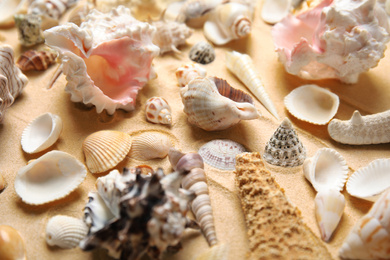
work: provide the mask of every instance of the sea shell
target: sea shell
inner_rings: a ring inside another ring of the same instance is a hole
[[[278,166],[287,167],[291,167],[298,166],[304,163],[306,156],[306,149],[300,141],[289,119],[285,118],[273,135],[267,143],[265,149],[263,157],[268,163]]]
[[[249,7],[238,3],[229,3],[217,6],[210,15],[210,19],[205,22],[203,29],[205,35],[208,40],[217,45],[222,45],[227,43],[232,40],[237,39],[243,38],[249,35],[251,31],[252,16],[252,12]]]
[[[230,249],[229,248],[227,244],[223,243],[219,243],[219,244],[214,246],[210,248],[204,252],[197,256],[195,260],[216,260],[214,259],[223,260],[228,260],[229,258]]]
[[[184,87],[185,86],[192,80],[198,77],[202,78],[206,77],[207,72],[204,68],[197,64],[193,63],[189,64],[186,64],[178,68],[175,73],[180,87]]]
[[[18,14],[20,15],[15,15],[14,20],[15,18],[15,24],[18,29],[19,40],[22,46],[31,46],[44,42],[44,39],[43,34],[41,28],[42,20],[38,15],[30,14]]]
[[[146,101],[145,108],[145,115],[147,120],[154,123],[166,124],[170,125],[172,124],[172,120],[171,109],[168,103],[164,98],[160,97],[152,97]]]
[[[186,154],[182,153],[177,150],[172,148],[169,152],[168,156],[173,168],[178,171],[190,171],[182,180],[181,185],[183,188],[194,192],[196,196],[191,205],[192,212],[193,212],[210,247],[216,245],[218,241],[216,235],[214,220],[208,189],[207,180],[204,172],[202,159],[200,155],[196,153],[190,153]]]
[[[32,0],[29,5],[28,9],[28,13],[43,16],[47,16],[55,20],[59,20],[60,17],[64,14],[67,9],[77,3],[80,0]]]
[[[173,51],[179,53],[180,51],[176,48],[180,45],[185,44],[186,39],[192,36],[193,30],[188,27],[183,23],[179,23],[174,21],[158,21],[150,23],[156,27],[156,32],[153,37],[153,43],[160,48],[160,55],[167,52]]]
[[[230,171],[235,169],[235,165],[236,161],[235,159],[237,155],[241,153],[246,152],[246,150],[244,146],[238,143],[231,140],[225,139],[217,139],[208,142],[199,148],[198,154],[203,158],[204,162],[212,166],[221,170],[226,170]]]
[[[245,85],[252,93],[277,120],[279,120],[276,108],[266,92],[263,85],[261,78],[259,77],[252,60],[249,55],[234,51],[232,52],[226,52],[226,65],[228,69],[242,81]]]
[[[290,0],[264,0],[261,12],[261,17],[265,22],[270,24],[274,24],[281,21],[290,11],[290,9],[292,6],[292,1]]]
[[[202,64],[208,64],[214,61],[215,57],[215,52],[213,46],[207,42],[203,41],[196,43],[191,49],[189,54],[189,58],[193,61]]]
[[[65,197],[78,187],[85,178],[87,173],[85,166],[74,157],[62,151],[51,151],[19,169],[14,182],[15,190],[18,195],[25,203],[33,205],[39,205],[57,200]]]
[[[284,98],[284,102],[285,106],[290,113],[294,116],[299,119],[313,124],[320,125],[324,125],[328,123],[334,116],[337,112],[339,105],[339,97],[335,94],[331,92],[316,85],[304,85],[297,88],[292,91]]]
[[[345,240],[339,252],[339,257],[346,259],[386,259],[390,258],[390,225],[389,227],[390,219],[389,220],[390,212],[390,191],[385,191],[373,205],[369,212],[359,220]]]
[[[248,120],[255,119],[259,117],[257,110],[254,106],[251,97],[242,91],[232,88],[226,81],[212,77],[208,77],[206,78],[197,78],[193,80],[185,87],[181,89],[181,96],[184,107],[183,111],[187,114],[189,123],[197,126],[207,131],[224,130],[238,123],[242,120]]]
[[[57,53],[52,51],[43,51],[29,50],[25,52],[18,58],[18,59],[16,63],[21,70],[24,71],[35,70],[42,71],[47,69],[51,64],[55,63],[56,57],[57,57]]]
[[[12,227],[7,225],[0,225],[0,259],[9,260],[26,260],[26,257],[25,244],[22,237],[18,231]]]
[[[4,178],[2,174],[0,174],[0,192],[1,192],[5,189],[6,185],[6,180],[5,182]]]
[[[28,82],[27,77],[15,66],[14,59],[14,53],[12,47],[8,45],[2,44],[0,46],[0,124],[4,117],[5,111],[8,107],[12,105],[14,101],[19,95]]]
[[[361,145],[369,144],[388,143],[390,142],[390,110],[375,114],[363,116],[356,110],[350,120],[342,121],[343,120],[334,119],[329,123],[328,128],[328,132],[331,138],[336,141],[344,144]]]
[[[336,150],[329,148],[320,148],[313,157],[306,159],[303,165],[303,172],[307,180],[313,185],[314,189],[318,192],[322,190],[326,190],[333,189],[338,191],[342,191],[345,183],[348,176],[348,167],[345,160]]]
[[[93,7],[89,2],[85,2],[85,3],[80,4],[74,8],[73,8],[68,17],[68,22],[70,22],[75,24],[78,26],[80,26],[82,22],[84,22],[85,21],[88,14]]]
[[[45,113],[36,118],[27,125],[22,134],[21,142],[22,148],[26,153],[36,153],[44,150],[48,148],[55,143],[58,139],[61,133],[63,125],[61,118],[59,116],[49,113]]]
[[[387,43],[390,39],[389,35],[390,29],[384,9],[378,5],[377,1],[367,0],[345,0],[341,1],[323,0],[315,7],[301,13],[296,16],[289,15],[279,23],[273,26],[272,31],[273,40],[280,60],[288,73],[307,79],[314,80],[329,78],[335,78],[345,83],[356,83],[360,74],[376,66],[385,53]]]
[[[88,232],[88,228],[83,220],[76,218],[68,216],[62,215],[57,215],[51,218],[50,218],[46,226],[46,241],[48,245],[52,246],[56,246],[67,249],[72,248],[78,247],[80,241],[86,236]]]
[[[345,206],[345,199],[343,195],[337,190],[333,189],[323,189],[318,192],[315,198],[315,214],[316,218],[320,231],[322,240],[328,242],[341,219]]]
[[[28,0],[4,0],[0,2],[0,27],[9,27],[14,25],[14,15],[21,13],[26,11]]]
[[[157,158],[163,158],[168,155],[168,152],[172,144],[168,136],[161,133],[146,132],[137,136],[132,139],[132,145],[129,156],[132,158],[142,161],[150,160]]]
[[[390,0],[386,0],[385,3],[385,10],[388,15],[390,15]]]
[[[67,79],[66,92],[70,93],[72,102],[82,102],[87,105],[95,105],[98,113],[106,109],[108,114],[113,114],[117,108],[129,111],[134,110],[136,98],[139,90],[151,79],[157,77],[152,67],[152,61],[159,53],[159,48],[151,42],[155,28],[147,23],[137,21],[130,14],[130,9],[120,6],[108,13],[102,13],[96,10],[92,10],[83,24],[79,27],[72,23],[68,23],[49,29],[44,32],[47,44],[59,52],[59,57],[62,61],[62,70]]]
[[[110,130],[102,130],[94,133],[90,135],[84,140],[83,145],[83,150],[85,157],[86,164],[88,168],[91,173],[100,173],[108,170],[114,167],[124,159],[129,152],[131,147],[131,137],[127,134],[122,132]]]
[[[367,200],[372,201],[376,201],[381,194],[390,188],[390,174],[389,176],[390,168],[390,159],[376,159],[366,166],[359,169],[352,174],[349,178],[346,185],[346,189],[349,194],[356,197]]]

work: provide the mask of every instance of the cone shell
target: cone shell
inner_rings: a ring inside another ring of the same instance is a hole
[[[346,187],[347,192],[351,195],[359,198],[371,201],[376,201],[382,193],[390,189],[390,159],[378,159],[373,161],[365,167],[359,169],[351,175],[347,182]]]
[[[19,169],[14,182],[15,190],[18,195],[25,203],[33,205],[39,205],[63,198],[69,194],[78,187],[85,178],[87,171],[84,165],[74,157],[64,152],[58,151],[52,151],[31,162],[27,165]]]
[[[184,87],[185,86],[192,80],[198,77],[204,78],[206,76],[207,72],[204,68],[197,64],[193,63],[189,64],[186,64],[178,68],[175,73],[180,87]]]
[[[10,226],[4,225],[0,225],[0,259],[7,260],[26,260],[25,244],[23,240],[23,239],[18,231]]]
[[[304,85],[293,90],[285,97],[284,102],[285,106],[290,113],[297,118],[303,121],[318,125],[325,125],[334,117],[337,112],[339,105],[339,97],[335,94],[327,90],[316,85]]]
[[[306,178],[313,186],[318,193],[321,190],[336,189],[334,190],[342,191],[345,183],[348,176],[348,167],[345,160],[336,150],[328,148],[319,149],[313,157],[306,159],[303,165],[303,171]]]
[[[24,130],[22,134],[21,142],[22,148],[26,153],[36,153],[44,150],[48,148],[55,143],[58,139],[61,133],[63,126],[62,120],[59,116],[49,113],[45,113],[30,122],[28,126]]]
[[[40,71],[46,70],[51,64],[55,63],[55,60],[58,54],[53,51],[43,51],[29,50],[25,52],[24,52],[18,59],[16,63],[19,68],[23,71],[35,70]]]
[[[315,213],[318,226],[320,230],[321,236],[322,239],[327,242],[329,241],[341,218],[345,207],[345,199],[343,195],[337,190],[333,189],[327,190],[322,190],[318,192],[315,198]]]
[[[149,160],[159,158],[163,158],[167,156],[169,150],[172,145],[171,141],[167,135],[161,133],[155,132],[146,132],[136,136],[132,140],[132,145],[130,153],[130,157],[142,161]]]
[[[58,215],[51,218],[48,222],[46,226],[46,241],[48,245],[53,246],[58,246],[66,249],[78,247],[80,241],[86,236],[88,232],[88,228],[84,221],[80,219],[68,216]]]
[[[109,130],[102,130],[94,133],[90,135],[84,140],[83,145],[83,151],[85,156],[86,164],[88,168],[91,173],[100,173],[108,170],[113,168],[123,160],[129,152],[131,147],[131,137],[127,134],[122,132]]]
[[[168,103],[164,98],[160,97],[153,97],[149,99],[148,99],[145,105],[145,111],[146,119],[151,122],[156,123],[172,125],[172,120],[171,109]]]

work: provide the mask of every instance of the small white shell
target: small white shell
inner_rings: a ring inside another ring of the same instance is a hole
[[[155,132],[145,132],[133,138],[132,142],[132,146],[129,155],[132,158],[142,161],[149,160],[157,158],[163,158],[168,155],[168,151],[172,145],[170,140],[168,136],[164,134]]]
[[[238,143],[231,140],[225,139],[217,139],[209,142],[205,144],[200,148],[198,152],[204,161],[206,163],[212,166],[221,170],[234,170],[236,161],[235,159],[236,155],[247,151],[244,146]]]
[[[292,1],[290,0],[265,0],[262,7],[261,14],[262,19],[266,22],[270,24],[274,24],[282,20],[289,12],[292,5]]]
[[[166,124],[170,125],[172,124],[172,120],[171,109],[168,103],[164,98],[160,97],[152,97],[146,101],[145,108],[145,115],[147,120],[154,123]]]
[[[186,26],[186,24],[173,21],[156,21],[151,24],[157,28],[156,33],[154,34],[152,42],[160,48],[160,55],[166,52],[174,51],[179,53],[180,51],[176,48],[180,45],[185,44],[187,38],[191,37],[193,30]]]
[[[202,64],[208,64],[214,61],[215,57],[215,52],[213,46],[207,42],[203,41],[196,43],[191,49],[189,54],[189,58],[193,61]]]
[[[342,191],[345,183],[348,176],[348,167],[345,160],[336,150],[328,148],[320,148],[313,157],[306,159],[303,165],[303,171],[306,178],[313,185],[314,189],[318,192],[322,190],[334,189],[340,191]]]
[[[87,173],[85,166],[74,157],[62,151],[51,151],[35,160],[34,160],[27,165],[19,169],[14,184],[16,193],[25,203],[33,205],[39,205],[63,198],[69,194],[78,187],[85,178]]]
[[[88,232],[88,228],[86,224],[85,224],[83,220],[68,216],[62,215],[56,215],[49,220],[46,226],[46,241],[48,245],[53,246],[58,246],[65,249],[74,248],[78,246],[80,241],[86,236]]]
[[[346,189],[349,194],[356,197],[367,200],[372,201],[376,201],[381,194],[390,188],[390,159],[376,159],[369,164],[365,167],[359,169],[352,174],[348,180],[346,185]]]
[[[316,85],[312,84],[313,85],[304,85],[293,90],[285,97],[284,102],[285,106],[290,113],[294,116],[299,119],[313,124],[320,125],[325,125],[333,118],[337,111],[339,106],[339,99],[337,95],[331,92]]]
[[[206,77],[207,72],[204,68],[197,64],[193,63],[189,64],[187,64],[180,67],[176,70],[176,76],[180,87],[182,87],[186,86],[189,82],[198,77],[202,78]]]
[[[46,149],[55,143],[58,139],[61,133],[63,125],[60,117],[56,115],[49,113],[45,113],[31,121],[28,125],[24,130],[22,134],[21,142],[22,148],[26,153],[36,153],[42,151]]]
[[[337,226],[340,221],[342,215],[345,207],[345,198],[338,190],[332,189],[327,190],[325,189],[318,192],[315,198],[315,212],[316,218],[320,231],[322,239],[326,242],[328,242]]]

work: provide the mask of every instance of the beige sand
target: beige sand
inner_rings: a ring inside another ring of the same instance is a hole
[[[64,250],[47,246],[44,237],[46,222],[52,215],[63,214],[82,218],[82,211],[86,201],[88,192],[95,189],[94,184],[97,176],[89,174],[86,179],[79,188],[61,201],[40,206],[31,206],[24,204],[16,194],[13,185],[14,178],[19,168],[25,165],[29,160],[38,158],[50,150],[60,150],[72,154],[84,163],[81,147],[83,140],[90,134],[98,130],[111,129],[131,133],[147,130],[159,130],[167,133],[175,140],[175,146],[185,152],[195,151],[209,140],[220,138],[229,138],[246,146],[248,150],[263,153],[265,145],[279,124],[263,107],[256,99],[255,106],[264,115],[260,119],[242,122],[226,131],[207,132],[188,124],[181,100],[174,72],[181,65],[190,61],[188,57],[191,46],[204,39],[201,29],[197,29],[187,41],[187,45],[180,47],[182,53],[177,55],[172,53],[156,58],[154,62],[158,78],[149,82],[138,94],[136,109],[132,112],[119,111],[113,116],[96,113],[95,109],[71,102],[69,96],[64,90],[66,80],[62,75],[51,90],[47,90],[46,85],[54,72],[55,66],[44,72],[31,72],[26,74],[30,81],[23,93],[7,111],[4,122],[0,127],[0,171],[9,185],[0,195],[0,223],[12,226],[20,231],[25,240],[28,259],[107,259],[105,251],[83,252],[79,249]],[[274,103],[281,118],[289,117],[306,149],[308,156],[313,156],[318,149],[324,147],[334,148],[344,156],[350,168],[350,172],[366,165],[374,159],[390,157],[390,145],[352,146],[339,144],[331,140],[328,135],[326,126],[316,126],[300,121],[288,114],[283,105],[283,98],[293,89],[304,84],[313,83],[287,74],[277,59],[270,32],[271,26],[264,24],[259,16],[261,3],[258,3],[251,35],[249,38],[232,42],[222,47],[216,47],[216,60],[205,67],[209,74],[225,79],[234,87],[247,91],[245,87],[225,67],[225,52],[233,50],[249,54],[253,59],[259,74],[262,78],[266,89]],[[241,208],[239,196],[234,183],[234,173],[227,171],[220,171],[206,165],[205,169],[210,187],[210,195],[216,221],[216,229],[219,240],[229,246],[229,259],[243,259],[249,249],[244,218]],[[315,83],[330,90],[339,95],[341,102],[336,118],[349,119],[355,109],[359,109],[363,114],[377,113],[389,109],[390,92],[389,87],[390,51],[388,50],[384,59],[380,61],[379,66],[361,75],[358,84],[346,85],[334,80],[319,81]],[[315,222],[314,211],[314,201],[315,191],[303,176],[302,167],[283,168],[266,164],[276,181],[285,191],[286,196],[299,208],[306,223],[318,237],[319,232]],[[59,115],[64,123],[64,128],[59,140],[46,151],[31,155],[23,152],[20,143],[22,131],[30,121],[45,112],[49,112]],[[326,246],[334,258],[337,258],[338,250],[346,236],[358,218],[368,211],[373,203],[350,197],[344,190],[346,198],[346,207],[344,215],[330,242]],[[163,96],[172,107],[173,123],[171,127],[153,124],[146,121],[143,109],[146,100],[153,96]],[[207,243],[198,231],[189,231],[183,239],[184,249],[173,257],[167,259],[191,259],[208,249]],[[24,49],[17,43],[16,29],[7,29],[0,32],[13,47],[17,57]],[[153,167],[162,166],[168,173],[171,169],[167,158],[145,162]],[[127,158],[117,168],[146,163]]]

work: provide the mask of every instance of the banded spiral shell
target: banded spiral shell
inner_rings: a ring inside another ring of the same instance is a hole
[[[163,158],[168,155],[168,152],[171,146],[172,146],[171,141],[168,136],[162,133],[154,132],[145,132],[136,136],[132,140],[132,145],[129,156],[140,161],[149,160],[157,158]]]
[[[203,41],[201,41],[197,43],[191,48],[189,55],[189,58],[193,61],[202,64],[208,64],[214,61],[216,55],[214,49],[210,43]]]
[[[106,171],[114,167],[124,159],[129,152],[131,147],[131,139],[130,135],[122,132],[110,130],[102,130],[94,133],[90,135],[84,140],[83,145],[83,151],[85,156],[86,164],[88,168],[91,173],[98,173]]]
[[[22,237],[18,231],[12,227],[7,225],[0,225],[0,259],[9,260],[26,260],[26,256],[25,245],[24,241]]]
[[[88,232],[88,228],[84,221],[80,219],[68,216],[60,215],[56,215],[49,220],[46,226],[46,242],[51,246],[58,246],[66,249],[73,248],[77,247],[82,239],[86,236]]]
[[[29,50],[25,52],[18,58],[18,59],[16,63],[21,70],[24,71],[35,70],[42,71],[47,69],[51,64],[55,63],[55,60],[58,54],[53,51],[43,51]]]
[[[171,125],[172,124],[172,120],[171,109],[168,103],[164,98],[160,97],[153,97],[149,99],[148,99],[145,105],[145,115],[147,120],[151,122],[156,123]]]

